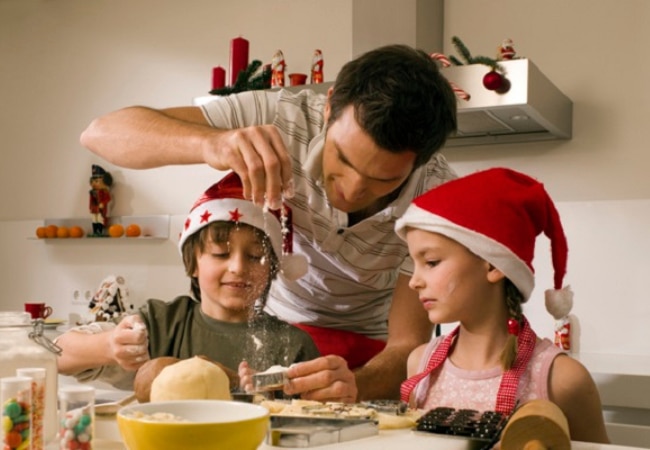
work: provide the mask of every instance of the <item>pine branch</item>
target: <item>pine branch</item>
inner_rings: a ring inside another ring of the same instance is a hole
[[[495,59],[484,56],[472,56],[470,52],[461,39],[456,36],[452,36],[452,42],[460,55],[461,55],[468,65],[473,64],[483,64],[489,66],[494,70],[505,74],[505,69]],[[464,65],[461,61],[451,55],[449,58],[452,63],[456,65]]]
[[[245,91],[265,89],[270,86],[271,75],[270,71],[262,70],[259,74],[255,75],[263,64],[260,60],[253,60],[246,69],[242,70],[238,75],[234,85],[217,89],[214,89],[209,92],[212,95],[222,95],[224,96]]]
[[[452,36],[452,42],[457,50],[466,62],[468,64],[472,64],[472,58],[471,54],[465,45],[461,40],[461,39],[456,36]]]

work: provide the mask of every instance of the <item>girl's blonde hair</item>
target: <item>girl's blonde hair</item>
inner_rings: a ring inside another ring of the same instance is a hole
[[[517,321],[520,327],[521,326],[523,314],[522,305],[525,301],[524,297],[521,293],[509,279],[505,279],[505,283],[504,287],[505,291],[505,297],[506,305],[508,309],[509,317]],[[501,354],[500,359],[503,370],[508,370],[512,367],[517,355],[518,340],[517,336],[513,334],[509,334],[506,344]]]

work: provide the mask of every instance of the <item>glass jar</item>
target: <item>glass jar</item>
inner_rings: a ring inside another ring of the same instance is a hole
[[[4,377],[0,379],[0,395],[2,404],[3,444],[3,449],[34,449],[31,444],[32,418],[31,379],[26,377]]]
[[[58,436],[60,450],[89,450],[93,448],[94,425],[95,414],[94,412],[95,390],[92,386],[71,386],[62,388],[59,392],[60,415],[59,422],[60,427]]]
[[[21,368],[44,368],[46,372],[46,389],[44,415],[44,437],[46,445],[55,441],[57,432],[57,402],[58,380],[56,356],[60,349],[43,335],[44,324],[42,319],[37,319],[33,321],[29,313],[23,312],[0,312],[0,377],[11,377],[16,375],[16,371]]]
[[[18,368],[15,374],[20,377],[28,377],[31,381],[31,398],[32,406],[31,411],[32,415],[31,434],[30,432],[32,446],[31,450],[44,450],[44,431],[45,397],[47,392],[46,385],[46,378],[47,372],[45,368],[38,367],[36,368]]]

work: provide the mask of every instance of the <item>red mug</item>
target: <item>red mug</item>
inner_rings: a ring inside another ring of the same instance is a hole
[[[290,75],[289,73],[290,86],[304,85],[305,84],[307,79],[307,75],[302,73],[291,73]]]
[[[24,306],[26,312],[30,313],[32,319],[37,319],[39,318],[44,319],[48,317],[52,314],[52,308],[44,303],[25,303]]]

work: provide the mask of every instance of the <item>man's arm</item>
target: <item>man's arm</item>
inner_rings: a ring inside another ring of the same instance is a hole
[[[114,111],[93,120],[80,136],[81,144],[111,163],[128,168],[141,169],[177,164],[204,163],[200,141],[215,130],[210,128],[199,107],[184,107],[161,110],[138,106],[134,106]]]
[[[433,326],[429,321],[426,312],[419,301],[417,293],[408,287],[409,277],[405,275],[400,275],[395,288],[389,316],[387,345],[384,350],[377,355],[362,367],[355,371],[356,381],[358,389],[358,400],[385,399],[399,399],[399,389],[402,382],[407,378],[407,362],[409,354],[418,346],[430,340],[432,334]]]
[[[271,206],[280,202],[282,192],[291,197],[292,183],[291,161],[279,132],[273,125],[262,125],[230,130],[218,129],[210,126],[199,107],[182,107],[159,110],[137,106],[114,111],[92,121],[80,138],[81,144],[111,163],[127,168],[142,169],[171,165],[207,163],[210,167],[222,171],[233,170],[241,177],[244,190],[244,196],[262,205],[265,198],[271,200]]]

